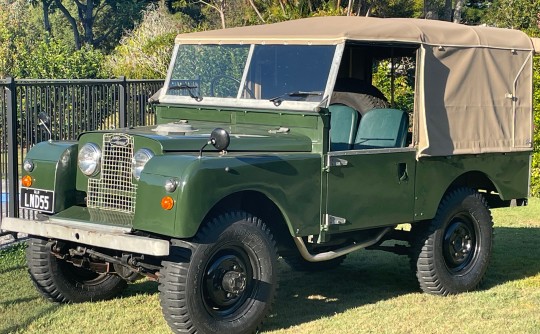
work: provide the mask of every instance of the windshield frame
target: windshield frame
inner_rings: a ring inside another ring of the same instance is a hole
[[[167,95],[167,91],[170,84],[177,55],[181,44],[176,43],[174,49],[164,86],[159,97],[159,102],[163,104],[171,104],[190,105],[198,107],[221,107],[239,109],[262,109],[274,111],[282,111],[286,110],[295,111],[299,111],[318,112],[321,107],[326,108],[328,104],[334,85],[345,44],[345,43],[334,44],[335,49],[324,91],[321,101],[296,101],[284,99],[278,103],[265,99],[249,99],[241,98],[241,96],[247,77],[255,47],[262,44],[251,44],[245,66],[243,72],[239,91],[236,97],[217,97],[203,96],[200,101],[189,96]],[[278,45],[291,45],[289,44],[275,44]]]

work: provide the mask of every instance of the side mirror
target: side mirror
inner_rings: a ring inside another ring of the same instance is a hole
[[[229,133],[225,130],[221,128],[217,128],[212,131],[212,132],[210,136],[210,142],[217,150],[222,151],[226,150],[228,147],[230,143],[230,138]]]
[[[39,112],[38,114],[38,118],[40,122],[40,125],[49,125],[50,121],[50,117],[44,112]]]
[[[224,129],[220,128],[216,128],[211,132],[210,137],[207,143],[200,149],[199,154],[199,159],[200,157],[201,159],[203,150],[207,145],[211,144],[215,147],[214,148],[220,151],[225,151],[228,147],[230,143],[230,137],[228,132]]]
[[[52,140],[52,134],[49,128],[50,122],[50,118],[47,114],[43,112],[40,112],[38,113],[39,125],[44,127],[48,133],[49,135],[49,142],[53,141]]]

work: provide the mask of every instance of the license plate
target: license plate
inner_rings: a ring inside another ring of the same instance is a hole
[[[20,204],[22,208],[34,210],[47,213],[53,213],[54,207],[54,192],[52,191],[38,189],[26,188],[21,188],[21,197]]]

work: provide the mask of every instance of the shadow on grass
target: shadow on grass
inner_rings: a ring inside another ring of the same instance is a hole
[[[282,329],[346,311],[353,308],[417,291],[418,287],[415,276],[410,269],[408,258],[378,251],[362,251],[350,254],[343,265],[335,269],[323,272],[310,273],[294,272],[284,264],[282,265],[280,287],[271,318],[264,325],[263,330],[273,330]]]
[[[50,304],[50,306],[45,308],[34,314],[28,319],[21,319],[21,322],[9,327],[0,330],[0,334],[5,334],[14,332],[19,331],[25,332],[25,329],[29,326],[35,321],[45,315],[48,314],[61,307],[61,305],[55,304]]]
[[[8,300],[0,302],[0,307],[7,307],[12,306],[15,304],[25,303],[28,302],[38,299],[40,297],[27,297],[25,298],[19,298],[12,300]]]
[[[15,266],[3,269],[0,269],[0,275],[6,274],[13,271],[24,269],[28,268],[27,267],[26,265],[18,265],[16,266]]]
[[[519,228],[497,227],[495,230],[495,236],[491,263],[485,280],[482,286],[483,289],[488,289],[504,283],[518,280],[537,275],[540,271],[540,248],[538,244],[540,241],[540,228]]]
[[[122,293],[122,297],[129,297],[142,294],[152,295],[158,293],[158,283],[156,282],[146,280],[142,279],[144,280],[137,281],[131,284],[129,284],[127,289]]]
[[[272,314],[263,327],[266,331],[282,329],[326,317],[365,305],[420,291],[417,280],[409,265],[408,257],[373,251],[362,251],[350,255],[342,266],[330,271],[315,273],[301,273],[293,271],[283,263],[281,273],[280,288]],[[486,278],[480,289],[485,290],[509,282],[533,276],[540,272],[540,247],[537,246],[540,239],[540,228],[515,228],[497,227],[495,231],[495,241],[492,259]]]

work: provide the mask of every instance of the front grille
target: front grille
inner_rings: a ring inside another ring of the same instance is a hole
[[[132,183],[133,137],[125,134],[104,134],[103,139],[101,165],[101,172],[99,178],[90,178],[88,183],[87,202],[87,207],[130,213],[134,213],[135,209],[135,201],[137,185]]]

